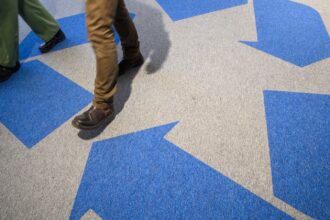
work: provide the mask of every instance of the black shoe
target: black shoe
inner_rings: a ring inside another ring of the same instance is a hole
[[[119,68],[119,76],[120,76],[128,72],[128,71],[141,66],[144,62],[144,59],[141,53],[140,52],[136,59],[130,60],[124,59],[118,64]]]
[[[0,65],[0,82],[3,82],[9,79],[13,73],[17,72],[20,68],[20,63],[17,61],[15,66],[10,68],[8,67],[4,67]]]
[[[114,118],[115,116],[113,106],[112,108],[112,104],[109,108],[105,109],[99,109],[93,106],[92,106],[85,112],[80,115],[77,116],[73,119],[72,124],[75,127],[79,129],[86,130],[91,130],[101,126],[101,125],[110,123]]]
[[[66,37],[65,36],[61,29],[54,35],[54,37],[52,39],[45,43],[40,46],[39,49],[41,53],[46,53],[48,52],[53,48],[59,43],[65,40]]]

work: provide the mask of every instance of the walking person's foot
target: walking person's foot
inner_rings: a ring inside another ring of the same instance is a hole
[[[119,76],[120,76],[135,68],[139,67],[144,63],[144,59],[141,53],[139,53],[137,57],[131,60],[125,59],[124,59],[118,64],[119,68]]]
[[[5,67],[0,65],[0,82],[3,82],[7,80],[11,77],[11,75],[18,71],[20,68],[20,63],[17,61],[15,66],[13,67]]]
[[[97,128],[106,123],[107,124],[111,122],[111,120],[113,120],[115,116],[113,105],[109,105],[109,107],[104,109],[97,108],[92,105],[88,110],[81,114],[75,117],[72,122],[72,125],[77,128],[83,130],[92,130]]]
[[[41,53],[46,53],[50,51],[52,49],[59,43],[65,40],[65,35],[61,29],[59,29],[59,30],[54,36],[52,39],[45,43],[40,46],[39,49]]]

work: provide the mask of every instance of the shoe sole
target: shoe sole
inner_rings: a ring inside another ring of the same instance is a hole
[[[86,131],[94,130],[100,127],[105,126],[106,126],[114,120],[116,116],[113,114],[110,115],[101,121],[97,124],[93,126],[87,126],[81,125],[74,123],[74,121],[71,122],[72,126],[78,129],[83,130],[88,130]]]
[[[5,76],[0,77],[0,82],[3,82],[8,80],[11,76],[12,75],[8,75],[8,76],[3,77]]]
[[[42,53],[46,53],[50,51],[58,44],[66,39],[65,35],[64,35],[62,36],[60,37],[62,38],[58,38],[53,45],[53,46],[45,50],[39,48],[39,51]]]
[[[6,81],[16,72],[20,69],[20,64],[21,63],[17,62],[15,67],[9,72],[7,72],[9,73],[5,75],[1,75],[0,78],[0,82],[2,82]]]
[[[143,65],[144,63],[144,59],[142,58],[143,59],[139,60],[139,62],[133,65],[126,70],[121,73],[117,74],[120,76],[124,75],[129,72]]]

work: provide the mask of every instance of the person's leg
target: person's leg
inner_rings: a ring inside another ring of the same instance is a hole
[[[140,51],[139,50],[139,46],[138,35],[134,24],[132,20],[129,15],[128,11],[125,5],[124,0],[118,0],[118,4],[117,11],[114,24],[115,28],[118,33],[120,37],[121,43],[123,49],[124,59],[130,59],[135,58]]]
[[[50,51],[54,46],[65,39],[65,35],[61,30],[59,25],[57,22],[43,6],[38,0],[19,0],[19,13],[25,21],[31,28],[45,43],[39,47],[40,51],[43,53]]]
[[[116,45],[115,44],[114,34],[112,27],[116,13],[118,0],[87,0],[86,5],[86,19],[88,34],[91,43],[96,57],[96,74],[94,94],[93,106],[86,112],[76,117],[72,122],[73,126],[82,129],[91,129],[99,126],[110,114],[114,112],[112,104],[113,97],[116,91],[116,87],[118,70]]]
[[[0,0],[0,33],[0,65],[4,67],[14,67],[18,59],[18,5],[17,0]]]
[[[0,38],[0,83],[10,78],[11,75],[18,70],[20,66],[18,60],[18,4],[17,0],[0,0],[0,33],[1,31]]]
[[[95,87],[94,91],[95,95],[93,105],[98,108],[107,108],[107,102],[111,100],[116,91],[117,73],[118,69],[117,62],[117,54],[113,29],[112,31],[112,26],[116,12],[117,4],[117,0],[87,0],[86,6],[88,35],[96,56],[96,72]]]
[[[45,42],[47,42],[52,39],[55,34],[59,31],[60,27],[56,20],[52,17],[49,13],[38,0],[19,0],[19,13],[20,15],[24,20],[39,37]]]
[[[118,0],[118,4],[117,11],[114,23],[114,25],[120,37],[121,43],[123,50],[123,60],[119,64],[119,75],[123,74],[130,69],[142,65],[144,60],[140,52],[138,35],[134,24],[128,13],[124,0]]]

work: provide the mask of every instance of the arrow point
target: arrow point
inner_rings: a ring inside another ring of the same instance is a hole
[[[143,141],[143,142],[147,141],[147,142],[151,140],[151,139],[155,140],[155,139],[159,140],[163,139],[166,134],[176,126],[179,122],[177,121],[171,123],[143,130],[119,136],[104,140],[96,142],[93,145],[94,147],[99,146],[103,146],[103,144],[107,142],[118,143],[123,144],[123,142],[131,142],[132,140],[137,141]]]
[[[165,135],[171,131],[178,123],[178,121],[176,122],[174,122],[167,124],[151,128],[140,131],[138,131],[132,134],[127,134],[129,135],[133,135],[137,137],[138,137],[138,139],[148,140],[152,139],[157,140],[155,139],[159,140],[163,139]],[[142,137],[144,138],[141,138]]]
[[[258,42],[248,41],[241,41],[239,42],[254,48],[258,48]]]
[[[167,133],[171,131],[179,122],[177,121],[178,122],[174,122],[167,124],[152,128],[150,129],[154,131],[153,132],[158,134],[158,136],[164,137]]]

